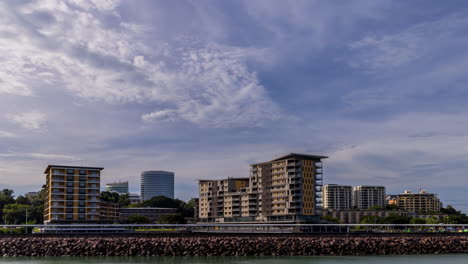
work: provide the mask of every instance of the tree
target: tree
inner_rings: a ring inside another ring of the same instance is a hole
[[[6,224],[22,224],[26,223],[26,213],[31,210],[31,206],[30,205],[18,204],[14,203],[16,204],[10,204],[6,205],[3,209],[3,219]]]
[[[322,216],[321,218],[326,221],[336,223],[341,223],[341,220],[337,218],[333,217],[329,215],[324,215],[326,216]]]
[[[183,215],[179,213],[179,214],[164,215],[158,218],[157,222],[160,224],[186,224],[186,221]]]
[[[115,192],[104,191],[100,193],[100,195],[99,199],[103,201],[110,202],[118,203],[120,197],[119,193]]]
[[[19,196],[15,199],[15,202],[18,204],[30,205],[31,203],[31,201],[26,197],[21,195]]]
[[[139,215],[132,215],[128,217],[128,221],[126,221],[130,224],[149,224],[153,222],[147,217]]]
[[[382,218],[378,216],[368,215],[367,216],[363,216],[360,221],[361,224],[377,224],[381,222],[382,220]]]
[[[152,207],[171,208],[179,208],[180,204],[177,200],[164,196],[155,196],[148,200],[143,201],[142,204],[143,207]]]
[[[410,224],[425,224],[428,222],[424,219],[420,218],[413,218],[410,220]]]
[[[14,191],[10,189],[2,189],[4,190],[0,191],[0,218],[3,219],[3,208],[7,205],[15,203],[15,201],[13,195]]]
[[[411,217],[404,216],[400,216],[395,214],[394,215],[390,215],[382,219],[381,223],[384,224],[409,224],[411,220]]]

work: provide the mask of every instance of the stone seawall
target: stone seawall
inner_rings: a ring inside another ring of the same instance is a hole
[[[120,237],[110,238],[84,237],[56,238],[52,237],[44,238],[32,237],[14,238],[0,238],[0,255],[5,256],[299,256],[322,255],[377,255],[400,254],[433,254],[468,253],[468,237],[452,236],[439,237],[434,236],[418,237],[353,237],[349,238],[337,237],[269,237],[262,237],[173,237],[141,238],[130,237],[126,238]]]

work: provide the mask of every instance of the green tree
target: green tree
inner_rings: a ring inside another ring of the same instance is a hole
[[[180,204],[177,200],[164,196],[155,196],[148,200],[143,201],[142,204],[143,207],[152,207],[171,208],[180,208]]]
[[[424,219],[420,218],[413,218],[410,220],[410,224],[425,224],[428,222]]]
[[[427,224],[437,224],[441,221],[437,220],[437,218],[435,217],[432,217],[425,219]]]
[[[149,224],[153,222],[147,217],[140,215],[132,215],[128,217],[128,221],[126,221],[130,224]]]
[[[158,218],[157,222],[160,224],[186,224],[186,221],[183,215],[179,213],[179,214],[164,215]]]
[[[4,220],[3,219],[3,210],[5,206],[11,204],[15,203],[14,197],[13,195],[14,191],[10,189],[2,189],[4,190],[0,191],[0,219]]]
[[[26,215],[27,211],[31,211],[31,207],[30,205],[18,204],[14,203],[16,204],[9,204],[4,206],[3,211],[3,219],[6,224],[22,224],[26,223]]]
[[[381,223],[384,224],[409,224],[411,220],[411,217],[404,216],[400,216],[395,214],[394,215],[390,215],[382,219]]]
[[[15,203],[19,204],[30,205],[31,203],[31,201],[26,197],[21,195],[19,196],[15,199]]]
[[[119,193],[115,192],[104,191],[100,193],[100,195],[99,199],[103,201],[110,202],[118,203],[119,201],[120,196]]]
[[[322,219],[329,222],[337,223],[341,223],[341,220],[337,218],[333,217],[329,215],[324,215],[326,216],[321,216]]]
[[[367,216],[363,216],[360,221],[361,224],[377,224],[381,222],[382,220],[382,218],[378,216],[368,215]]]

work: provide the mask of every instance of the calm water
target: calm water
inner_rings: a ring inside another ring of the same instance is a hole
[[[22,257],[14,258],[0,258],[0,264],[22,264],[75,263],[104,263],[108,264],[139,263],[162,263],[166,264],[183,263],[204,264],[208,263],[239,264],[248,264],[252,263],[259,264],[304,264],[308,263],[321,264],[361,263],[396,264],[404,263],[419,264],[437,264],[468,263],[468,255],[422,255],[400,256],[380,256],[358,257],[153,257],[149,258],[137,257],[107,257],[103,258],[93,257],[58,257],[36,258],[26,258]]]

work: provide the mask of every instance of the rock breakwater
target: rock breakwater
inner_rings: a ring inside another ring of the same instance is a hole
[[[77,237],[64,238],[54,237],[41,238],[37,237],[15,238],[0,238],[0,255],[5,256],[300,256],[323,255],[374,255],[405,254],[433,254],[468,253],[468,237],[453,236],[435,237],[355,237],[348,238],[336,237],[265,237],[186,237],[129,238],[117,237],[113,238]]]

